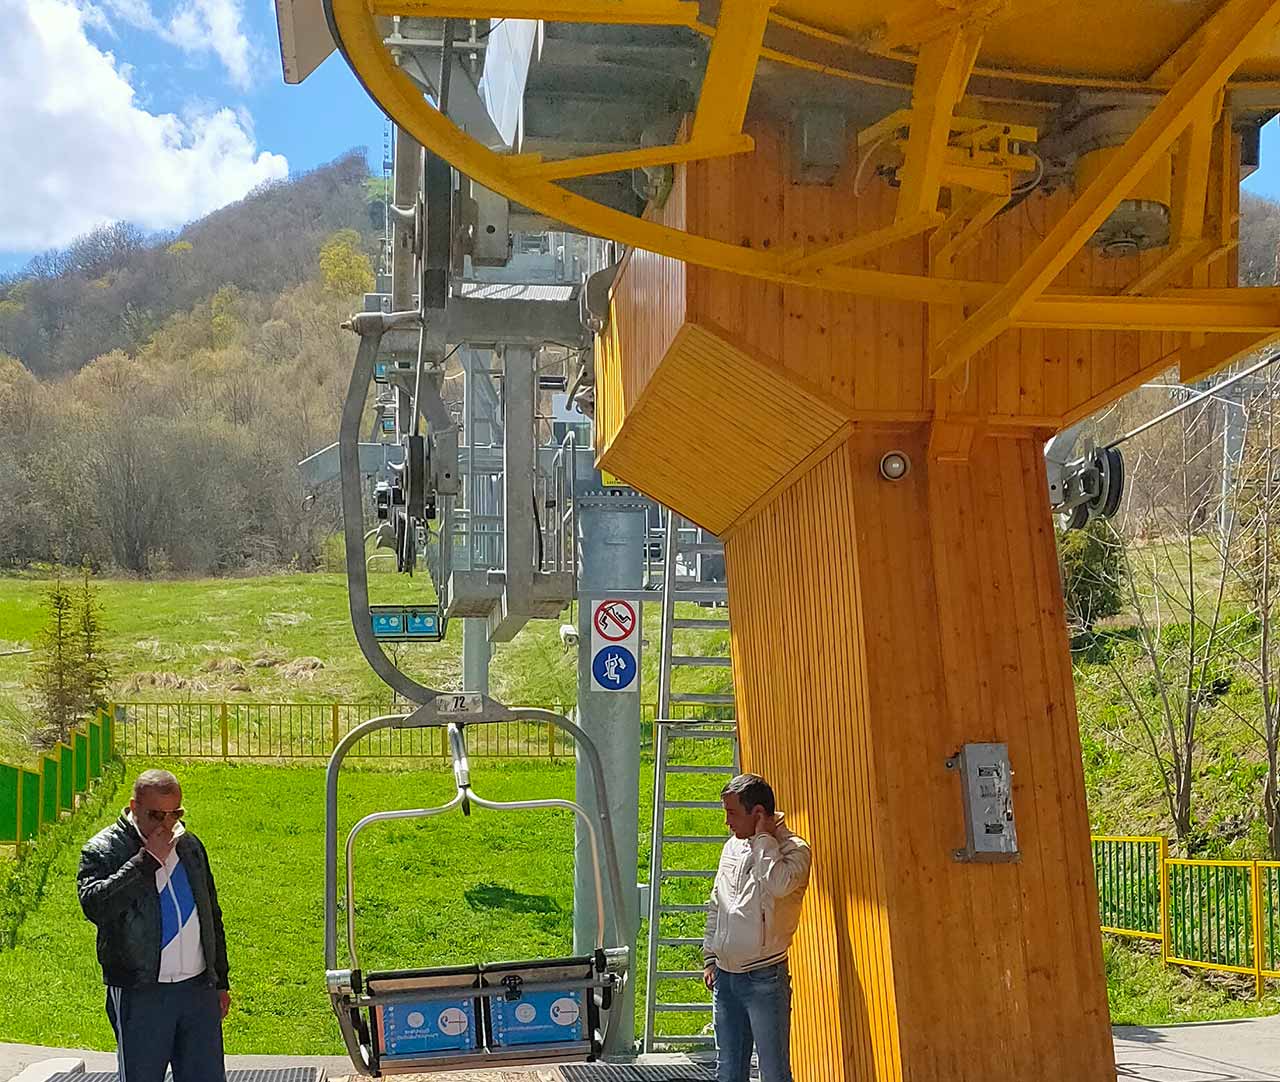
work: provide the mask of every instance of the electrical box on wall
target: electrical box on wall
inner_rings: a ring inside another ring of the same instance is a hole
[[[1006,862],[1019,860],[1012,796],[1012,774],[1006,745],[999,743],[970,743],[946,761],[947,770],[959,772],[964,810],[966,847],[953,851],[954,859],[963,862]]]

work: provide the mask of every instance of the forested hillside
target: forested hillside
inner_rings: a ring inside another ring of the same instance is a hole
[[[333,440],[355,340],[338,326],[374,283],[370,257],[377,249],[382,206],[372,199],[363,154],[356,152],[294,181],[270,186],[158,242],[145,242],[127,225],[108,227],[34,263],[30,274],[0,287],[0,562],[16,567],[34,562],[80,563],[137,573],[214,573],[276,567],[313,568],[334,524],[333,499],[324,497],[305,506],[295,463]]]
[[[288,181],[270,184],[167,237],[148,238],[126,222],[102,227],[63,250],[38,257],[23,271],[0,279],[0,351],[20,360],[35,376],[46,377],[75,372],[89,361],[118,349],[135,354],[174,314],[185,312],[230,284],[243,293],[275,295],[314,276],[319,246],[335,231],[352,228],[372,244],[375,221],[381,232],[382,207],[368,198],[368,171],[363,150],[354,150],[329,165]]]

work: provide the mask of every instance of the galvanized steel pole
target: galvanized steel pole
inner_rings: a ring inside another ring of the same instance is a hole
[[[633,976],[638,970],[636,953],[640,914],[637,879],[639,814],[640,682],[637,676],[633,690],[615,692],[592,689],[591,625],[593,602],[604,599],[614,590],[638,590],[642,585],[645,515],[638,497],[629,501],[596,491],[575,496],[579,557],[578,628],[578,723],[595,743],[603,764],[609,802],[609,814],[621,872],[623,900],[628,926],[614,936],[611,914],[608,937],[631,948]],[[574,952],[589,953],[595,942],[594,884],[588,836],[579,826],[575,838]],[[626,983],[623,1003],[604,1049],[609,1055],[630,1052],[634,1044],[634,978]],[[579,756],[574,799],[593,815],[597,804],[590,774]]]

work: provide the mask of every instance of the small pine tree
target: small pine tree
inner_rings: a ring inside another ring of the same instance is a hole
[[[110,680],[110,670],[105,658],[102,640],[101,611],[96,588],[91,581],[89,568],[85,566],[82,570],[82,583],[75,615],[75,634],[78,657],[79,712],[82,716],[91,714],[105,704]]]
[[[77,718],[82,699],[78,675],[80,649],[76,634],[73,598],[60,573],[45,594],[44,601],[48,614],[48,619],[37,640],[39,658],[33,668],[34,688],[45,724],[43,735],[46,743],[66,741]]]

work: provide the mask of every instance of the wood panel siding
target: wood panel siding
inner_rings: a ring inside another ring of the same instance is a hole
[[[1114,1079],[1114,1073],[1069,658],[1039,446],[1031,439],[978,439],[967,464],[928,463],[926,427],[858,427],[847,442],[730,537],[727,546],[735,682],[744,767],[770,777],[795,827],[814,844],[814,879],[794,953],[796,1077],[1010,1082],[1029,1078]],[[965,841],[959,785],[943,761],[969,741],[1004,741],[1010,750],[1021,860],[1015,864],[959,864],[951,853]],[[905,480],[889,484],[877,475],[878,458],[890,447],[906,451],[915,465]]]
[[[755,505],[846,424],[844,417],[822,401],[710,331],[690,323],[681,331],[637,402],[628,409],[626,422],[597,456],[601,466],[719,535]]]

